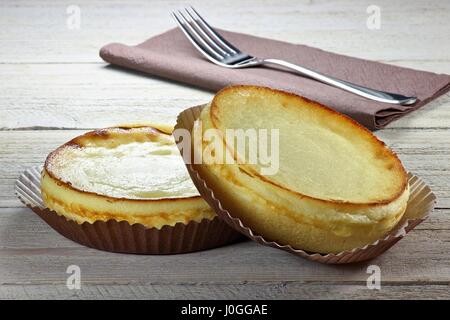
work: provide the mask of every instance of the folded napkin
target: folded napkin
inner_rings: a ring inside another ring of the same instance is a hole
[[[196,50],[179,29],[175,28],[135,46],[131,46],[115,43],[104,46],[100,51],[100,55],[106,62],[158,76],[216,91],[226,86],[236,84],[253,84],[271,87],[289,91],[319,102],[351,117],[370,129],[379,129],[396,119],[422,106],[450,89],[450,75],[413,70],[332,53],[315,48],[226,31],[220,30],[221,34],[243,51],[258,57],[282,59],[340,79],[371,88],[405,95],[418,97],[419,101],[412,106],[400,106],[372,101],[305,77],[284,71],[262,67],[234,70],[217,66],[207,60]]]

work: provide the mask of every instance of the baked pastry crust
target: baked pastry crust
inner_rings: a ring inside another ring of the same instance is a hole
[[[156,126],[136,126],[109,128],[89,132],[68,142],[49,154],[46,160],[41,182],[41,191],[45,205],[55,212],[79,223],[111,220],[126,221],[131,224],[138,223],[150,228],[154,227],[159,229],[165,225],[173,226],[179,222],[186,224],[192,221],[199,222],[203,219],[213,219],[215,215],[210,207],[200,196],[191,181],[171,135],[171,127]]]
[[[351,119],[317,103],[295,95],[272,89],[250,86],[238,86],[227,88],[218,93],[210,104],[203,109],[200,118],[203,130],[216,129],[223,133],[229,128],[275,128],[280,130],[280,174],[269,176],[261,175],[259,165],[244,163],[235,149],[222,139],[225,148],[239,164],[204,164],[195,167],[213,190],[225,208],[255,232],[270,240],[312,252],[333,253],[360,247],[373,242],[382,237],[396,225],[404,213],[409,195],[406,172],[396,155],[390,150],[369,131]],[[205,152],[205,142],[202,149],[194,145],[194,152]],[[194,135],[200,134],[198,121],[194,126]]]

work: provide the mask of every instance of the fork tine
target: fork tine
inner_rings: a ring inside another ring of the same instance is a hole
[[[191,41],[196,47],[200,51],[209,59],[217,60],[222,60],[224,57],[216,51],[207,43],[203,39],[197,32],[190,24],[182,13],[178,9],[176,12],[172,12],[173,16],[182,30],[185,34]]]
[[[191,14],[187,8],[184,8],[184,10],[188,15],[189,16],[188,21],[190,23],[198,30],[203,38],[213,47],[223,55],[226,56],[230,55],[230,53],[221,48],[211,37],[208,33],[208,32],[203,29],[201,25],[197,22],[198,20]]]
[[[210,33],[213,38],[223,46],[223,48],[230,52],[231,54],[235,54],[240,53],[240,50],[235,47],[225,39],[209,25],[197,11],[191,6],[190,5],[190,9],[191,9],[201,25]]]
[[[209,60],[213,62],[217,60],[208,54],[194,38],[193,38],[174,12],[170,13],[180,28],[187,38],[199,52]]]

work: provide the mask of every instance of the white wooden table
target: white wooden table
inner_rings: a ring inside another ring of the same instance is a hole
[[[224,299],[241,298],[450,298],[450,95],[444,96],[420,110],[375,133],[398,153],[407,168],[424,179],[433,189],[439,199],[432,217],[381,257],[369,262],[345,266],[328,266],[309,262],[278,250],[248,242],[197,253],[168,256],[143,256],[116,254],[85,248],[59,235],[16,199],[13,188],[15,180],[24,168],[41,164],[48,152],[69,139],[89,129],[146,119],[173,123],[176,116],[183,108],[205,102],[211,98],[212,93],[160,79],[107,66],[98,56],[99,47],[110,42],[135,44],[175,26],[167,12],[183,4],[170,1],[134,0],[123,4],[119,1],[25,1],[1,0],[0,6],[0,298],[220,298]],[[391,1],[385,0],[355,1],[239,1],[225,0],[220,6],[212,1],[189,1],[219,27],[314,46],[344,54],[440,73],[450,73],[450,1]],[[367,267],[373,263],[381,268],[381,291],[366,288]],[[367,7],[373,4],[381,8],[381,30],[371,30],[366,27]],[[81,269],[81,290],[69,290],[66,286],[68,265],[78,265]],[[77,5],[81,12],[80,29],[69,29],[67,22],[69,5]]]

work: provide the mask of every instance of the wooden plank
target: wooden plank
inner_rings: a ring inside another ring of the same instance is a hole
[[[81,290],[68,290],[64,284],[24,285],[5,285],[0,288],[0,299],[129,299],[220,299],[224,300],[239,299],[346,299],[350,300],[359,299],[449,299],[450,293],[448,284],[431,285],[427,284],[414,284],[382,285],[381,290],[370,290],[363,284],[350,285],[289,282],[259,283],[229,284],[201,283],[163,284],[144,283],[136,284],[82,284]]]
[[[203,252],[169,256],[145,256],[108,253],[82,247],[76,248],[46,248],[0,249],[0,260],[2,267],[0,271],[0,284],[44,284],[65,282],[67,278],[66,270],[72,264],[80,267],[83,279],[87,282],[110,284],[117,283],[125,283],[136,284],[140,282],[173,283],[197,283],[201,282],[230,284],[234,283],[266,281],[315,281],[325,283],[345,283],[364,282],[368,279],[367,269],[370,264],[380,266],[382,283],[401,282],[417,282],[433,284],[450,283],[450,267],[448,230],[435,232],[434,233],[418,230],[413,232],[383,255],[369,262],[364,262],[352,265],[332,266],[317,264],[276,249],[264,247],[251,242],[246,242]],[[55,242],[60,238],[54,237]]]
[[[148,76],[144,74],[106,66],[102,64],[43,64],[0,65],[0,83],[1,109],[0,128],[11,129],[36,127],[59,128],[98,128],[123,123],[147,120],[161,122],[174,123],[177,115],[185,108],[207,102],[212,98],[213,93]],[[390,125],[389,127],[450,128],[450,94],[447,94],[419,110]],[[449,74],[450,72],[450,63],[446,63]]]
[[[215,3],[204,0],[192,2],[215,26],[272,38],[306,44],[341,53],[377,60],[449,60],[450,45],[446,38],[450,30],[448,24],[450,3],[443,1],[431,5],[427,2],[411,2],[406,6],[400,3],[387,0],[380,0],[376,3],[381,9],[381,30],[369,30],[366,26],[366,21],[369,15],[366,11],[367,7],[373,3],[366,1],[357,2],[349,0],[343,1],[266,1],[263,5],[257,0],[247,1],[229,0],[222,4],[219,11]],[[70,3],[56,3],[50,0],[38,2],[29,0],[24,2],[4,1],[0,4],[0,38],[7,49],[0,52],[0,62],[18,63],[29,62],[99,62],[98,51],[101,46],[110,42],[120,42],[135,44],[175,26],[167,12],[180,6],[177,1],[133,1],[119,4],[115,1],[97,1],[79,0],[75,2],[81,10],[81,22],[80,29],[67,29],[67,8]],[[417,46],[417,39],[421,40],[421,45]]]
[[[423,178],[432,188],[438,198],[438,207],[445,208],[450,208],[450,172],[449,168],[450,144],[448,129],[397,129],[393,128],[377,132],[378,136],[397,152],[407,169]],[[42,164],[47,154],[60,145],[85,131],[81,130],[48,130],[28,131],[17,130],[13,131],[0,131],[0,169],[0,207],[21,206],[13,193],[14,180],[28,167]]]
[[[75,128],[98,128],[118,124],[148,121],[168,123],[175,123],[178,113],[188,107],[204,103],[211,99],[212,93],[190,87],[153,78],[138,73],[107,67],[101,64],[85,65],[61,65],[0,65],[0,82],[4,85],[0,87],[2,114],[0,121],[0,128],[9,129],[37,126],[42,127]]]
[[[77,244],[59,235],[49,227],[36,215],[27,208],[0,209],[0,284],[47,284],[65,281],[67,267],[72,264],[80,266],[83,278],[86,282],[107,284],[118,283],[136,284],[141,282],[150,283],[198,283],[209,282],[227,284],[263,281],[294,281],[309,282],[314,281],[350,284],[367,280],[367,267],[373,263],[381,268],[382,281],[386,283],[401,282],[424,282],[437,284],[450,281],[450,230],[449,210],[440,210],[421,226],[409,234],[393,248],[381,256],[371,261],[346,266],[330,266],[313,263],[276,249],[265,247],[249,241],[206,251],[181,255],[151,256],[116,254],[90,249]]]

